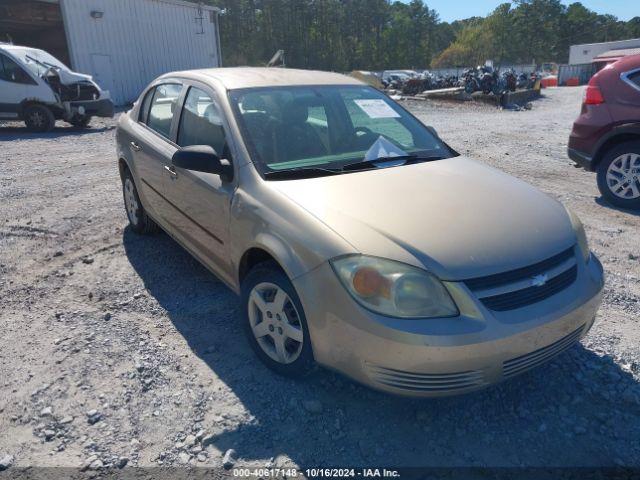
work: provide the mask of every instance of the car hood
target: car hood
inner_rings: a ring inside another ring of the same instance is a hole
[[[460,280],[511,270],[535,263],[557,254],[575,244],[576,238],[567,213],[561,204],[529,185],[498,170],[464,157],[318,178],[268,182],[275,188],[327,225],[348,242],[360,253],[388,258],[427,268],[444,280]]]
[[[90,75],[88,75],[68,70],[58,69],[56,72],[60,78],[60,82],[65,85],[71,85],[75,83],[82,82],[89,82],[94,84],[93,79]]]

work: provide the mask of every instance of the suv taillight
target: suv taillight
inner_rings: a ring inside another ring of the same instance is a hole
[[[591,78],[588,84],[586,91],[585,90],[584,104],[589,105],[599,105],[605,103],[605,101],[601,91],[596,81],[596,77],[595,76]]]

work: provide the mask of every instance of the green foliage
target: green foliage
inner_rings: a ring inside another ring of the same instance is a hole
[[[490,15],[486,18],[463,27],[449,47],[442,52],[433,62],[434,66],[447,67],[451,66],[474,65],[489,58],[499,62],[521,63],[564,62],[568,61],[569,47],[573,44],[602,42],[639,37],[640,16],[625,23],[610,15],[600,15],[588,9],[578,2],[565,6],[558,0],[513,0],[512,4],[508,3],[502,4]]]
[[[498,62],[563,62],[567,60],[569,45],[640,37],[640,16],[623,23],[613,16],[596,14],[577,2],[565,7],[559,0],[515,0],[501,4],[487,18],[475,17],[450,23],[440,21],[437,13],[422,0],[406,2],[383,0],[206,0],[222,9],[220,20],[223,61],[225,65],[264,65],[278,49],[284,49],[287,66],[342,71],[357,69],[376,70],[399,68],[427,68],[431,66],[473,66],[491,58]]]

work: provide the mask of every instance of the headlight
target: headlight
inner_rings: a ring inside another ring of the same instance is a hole
[[[582,223],[576,214],[567,208],[565,207],[570,219],[572,226],[577,238],[577,242],[580,250],[585,261],[586,262],[590,259],[590,251],[586,234]]]
[[[424,318],[457,316],[459,312],[444,285],[433,275],[423,270],[402,263],[380,258],[358,255],[352,255],[332,260],[331,265],[342,283],[356,301],[366,308],[383,315],[404,318]]]

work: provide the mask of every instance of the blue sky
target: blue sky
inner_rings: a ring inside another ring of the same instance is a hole
[[[485,16],[495,9],[500,4],[508,0],[424,0],[429,7],[436,10],[440,15],[441,19],[449,22],[455,20],[462,19],[474,16]],[[640,16],[640,0],[580,0],[585,7],[602,14],[606,13],[614,15],[623,20],[628,20],[636,16]],[[575,0],[562,0],[562,4],[573,4]],[[410,0],[402,0],[407,2]]]

